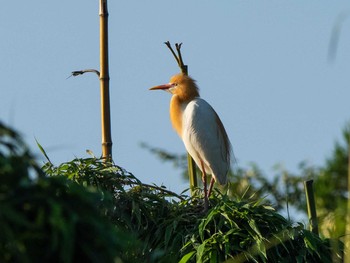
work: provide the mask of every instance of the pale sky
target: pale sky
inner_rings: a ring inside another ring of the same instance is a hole
[[[350,119],[350,18],[344,21],[339,41],[336,60],[331,64],[326,61],[331,32],[339,15],[350,10],[350,1],[247,1],[224,0],[220,1],[123,1],[109,0],[109,32],[113,153],[115,162],[146,183],[163,184],[173,191],[180,192],[189,186],[171,164],[163,164],[156,157],[140,147],[141,142],[177,153],[183,153],[185,148],[171,126],[168,113],[170,94],[163,92],[151,92],[147,88],[167,82],[179,70],[171,54],[162,42],[183,42],[182,52],[190,74],[198,83],[202,97],[214,107],[224,124],[231,140],[238,165],[245,168],[253,161],[268,175],[273,174],[272,167],[279,162],[288,170],[297,171],[298,164],[305,160],[314,165],[321,165],[331,153],[335,140],[341,140],[341,130]],[[41,161],[43,157],[36,146],[35,138],[41,143],[55,165],[77,157],[88,157],[84,150],[90,149],[99,157],[101,148],[99,81],[94,74],[67,79],[71,71],[92,68],[99,69],[99,21],[97,0],[70,0],[50,1],[39,0],[35,1],[6,1],[0,10],[0,71],[1,77],[0,120],[18,129]]]

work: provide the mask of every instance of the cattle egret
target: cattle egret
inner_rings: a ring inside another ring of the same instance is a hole
[[[153,87],[149,90],[164,90],[170,92],[172,96],[170,103],[170,118],[173,126],[185,145],[187,151],[192,157],[202,173],[202,178],[204,189],[205,210],[208,208],[208,201],[213,185],[215,181],[222,185],[227,184],[227,175],[230,165],[231,145],[228,136],[222,123],[219,117],[212,107],[204,100],[199,97],[199,90],[194,80],[190,77],[181,73],[172,77],[169,83]],[[208,191],[207,188],[206,175],[209,174],[212,176]]]

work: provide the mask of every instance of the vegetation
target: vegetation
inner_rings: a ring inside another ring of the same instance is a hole
[[[305,162],[300,163],[298,173],[292,173],[276,165],[275,174],[267,176],[254,164],[245,169],[235,166],[230,172],[231,184],[227,192],[241,196],[244,192],[246,196],[250,196],[256,200],[264,197],[278,212],[285,214],[289,213],[289,208],[301,215],[306,214],[306,202],[303,182],[312,179],[314,180],[314,189],[319,220],[320,229],[323,236],[335,238],[339,238],[345,235],[345,219],[347,208],[347,199],[349,195],[347,187],[348,181],[350,134],[350,121],[344,128],[342,134],[342,140],[336,142],[332,153],[327,159],[324,165],[318,167],[309,165]],[[172,162],[176,168],[182,170],[183,177],[187,178],[187,163],[185,155],[178,155],[170,153],[162,149],[153,147],[143,144],[142,146],[157,156],[163,161]],[[200,170],[196,173],[200,176]]]
[[[9,129],[0,123],[0,262],[52,262],[112,262],[118,258],[123,258],[120,251],[132,249],[135,244],[132,237],[123,230],[117,228],[103,215],[104,211],[112,209],[108,198],[96,189],[82,186],[68,179],[63,175],[48,177],[39,167],[17,133]]]
[[[216,190],[210,200],[210,210],[204,214],[200,190],[194,198],[173,193],[162,187],[143,184],[134,176],[115,164],[96,158],[77,159],[56,166],[52,164],[43,150],[48,162],[40,168],[16,132],[0,124],[0,262],[52,262],[102,262],[274,262],[335,262],[342,259],[342,244],[338,239],[321,238],[307,230],[301,223],[293,223],[282,216],[270,205],[272,199],[257,197],[258,193],[253,193],[253,187],[244,187],[245,191],[233,197]],[[273,195],[278,200],[283,200],[277,189]],[[267,188],[261,193],[274,192],[273,188]]]

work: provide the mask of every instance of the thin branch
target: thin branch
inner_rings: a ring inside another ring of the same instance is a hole
[[[181,49],[182,43],[175,43],[176,51],[177,49],[179,61],[181,63],[179,63],[181,67],[184,66],[184,65],[181,53]]]
[[[167,41],[163,43],[166,44],[167,47],[169,48],[178,64],[180,68],[181,68],[179,60],[171,45],[169,41]]]
[[[172,53],[180,68],[182,73],[186,75],[188,74],[188,72],[187,65],[184,64],[181,53],[181,49],[182,43],[175,43],[175,45],[178,55],[176,55],[176,54],[171,46],[170,42],[169,41],[165,41],[167,42],[163,42],[165,43]]]
[[[84,74],[85,73],[90,72],[95,73],[99,78],[100,76],[100,72],[98,70],[92,69],[84,69],[86,70],[73,71],[69,77],[68,78],[72,77],[70,76],[75,76],[73,77]]]
[[[141,186],[148,187],[148,188],[152,188],[159,191],[170,195],[176,197],[182,201],[186,200],[185,199],[185,198],[169,190],[167,190],[161,187],[155,185],[151,185],[142,183]]]

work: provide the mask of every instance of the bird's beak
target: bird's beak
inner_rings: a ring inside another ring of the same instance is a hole
[[[149,89],[150,90],[168,90],[174,85],[170,83],[166,84],[160,85],[159,86],[155,86]]]

